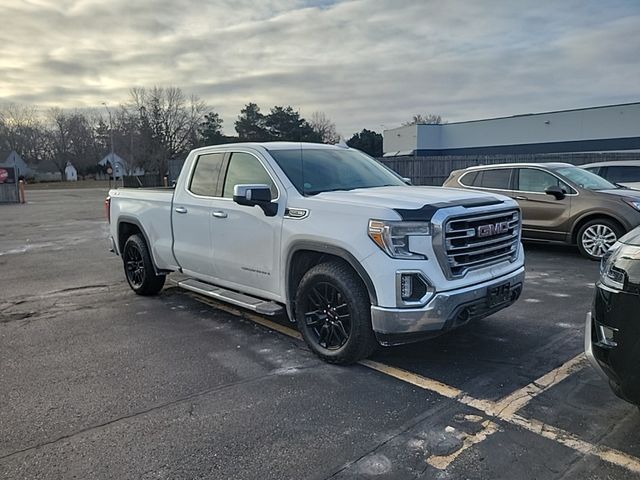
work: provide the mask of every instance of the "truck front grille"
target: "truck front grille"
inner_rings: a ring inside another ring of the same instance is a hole
[[[456,217],[448,219],[444,226],[444,248],[451,277],[459,277],[464,275],[468,270],[480,268],[507,260],[514,261],[516,257],[519,243],[520,225],[520,214],[518,210],[503,211],[494,212],[494,213]]]

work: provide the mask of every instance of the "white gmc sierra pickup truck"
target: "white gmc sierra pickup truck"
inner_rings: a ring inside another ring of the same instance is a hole
[[[219,145],[190,152],[174,189],[111,189],[106,205],[113,251],[122,257],[127,280],[133,291],[144,296],[159,293],[169,272],[182,273],[178,286],[266,315],[286,314],[298,327],[311,350],[328,362],[347,364],[369,356],[379,344],[394,345],[429,338],[509,306],[519,297],[524,281],[524,255],[520,240],[520,211],[515,201],[500,195],[454,189],[412,186],[378,161],[352,148],[315,144],[275,142]]]

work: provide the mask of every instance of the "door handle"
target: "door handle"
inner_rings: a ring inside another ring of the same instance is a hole
[[[516,196],[515,199],[518,200],[528,200],[528,198],[523,196]]]
[[[217,218],[227,218],[227,213],[222,211],[213,211],[211,215]]]
[[[175,212],[182,214],[186,214],[187,213],[187,209],[184,207],[176,207],[175,210]]]

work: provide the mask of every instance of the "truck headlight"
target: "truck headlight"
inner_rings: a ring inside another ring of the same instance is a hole
[[[403,259],[425,259],[426,257],[422,254],[411,252],[409,249],[409,237],[414,236],[427,236],[431,234],[431,224],[426,222],[387,221],[371,219],[368,225],[368,235],[380,248],[392,258]]]
[[[625,285],[627,281],[627,274],[623,268],[618,268],[616,265],[628,267],[629,262],[635,262],[640,261],[640,247],[617,242],[606,252],[601,261],[600,274],[600,280],[602,284],[620,291],[625,290]]]

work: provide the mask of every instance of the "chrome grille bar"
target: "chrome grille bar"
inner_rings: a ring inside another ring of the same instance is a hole
[[[520,214],[518,210],[512,209],[474,215],[457,216],[448,219],[443,227],[444,239],[444,248],[450,276],[455,278],[462,276],[471,269],[477,269],[504,261],[514,261],[517,254],[520,232]]]

